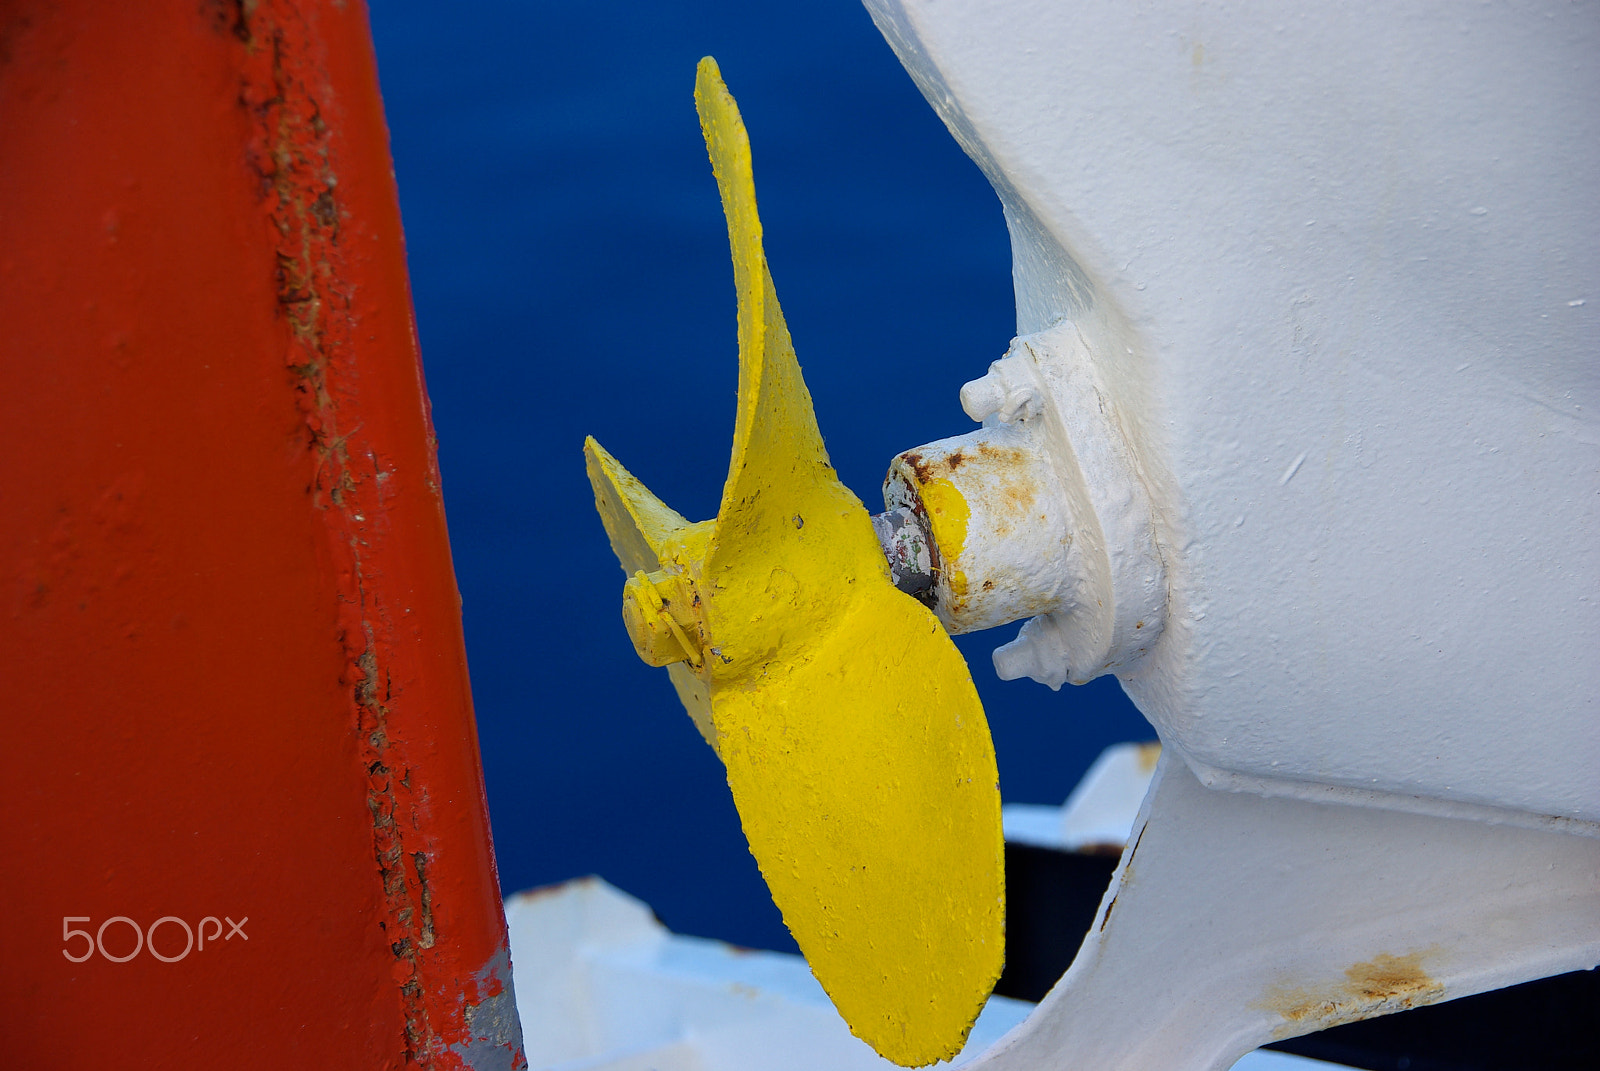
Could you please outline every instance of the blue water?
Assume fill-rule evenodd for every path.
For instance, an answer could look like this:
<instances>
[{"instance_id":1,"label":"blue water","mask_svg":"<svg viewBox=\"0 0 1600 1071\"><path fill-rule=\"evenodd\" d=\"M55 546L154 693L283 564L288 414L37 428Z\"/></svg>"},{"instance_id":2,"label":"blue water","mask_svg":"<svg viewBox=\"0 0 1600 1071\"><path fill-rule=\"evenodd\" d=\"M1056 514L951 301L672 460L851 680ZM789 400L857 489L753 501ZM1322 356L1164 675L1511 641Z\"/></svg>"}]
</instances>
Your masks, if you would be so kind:
<instances>
[{"instance_id":1,"label":"blue water","mask_svg":"<svg viewBox=\"0 0 1600 1071\"><path fill-rule=\"evenodd\" d=\"M956 391L1003 353L1015 327L1008 242L997 197L921 97L860 6L847 2L590 4L374 0L372 18L406 230L422 349L433 407L501 880L507 892L593 872L651 903L669 927L760 948L794 949L741 836L719 764L678 706L664 673L638 661L618 617L622 577L594 511L580 450L592 433L665 500L694 521L714 515L728 460L736 378L735 306L725 227L691 99L696 60L716 55L751 133L768 258L836 469L871 509L881 508L880 479L898 451L971 428ZM1061 692L994 678L988 651L1015 635L1016 625L960 640L990 717L1007 801L1060 802L1105 744L1154 736L1112 679Z\"/></svg>"}]
</instances>

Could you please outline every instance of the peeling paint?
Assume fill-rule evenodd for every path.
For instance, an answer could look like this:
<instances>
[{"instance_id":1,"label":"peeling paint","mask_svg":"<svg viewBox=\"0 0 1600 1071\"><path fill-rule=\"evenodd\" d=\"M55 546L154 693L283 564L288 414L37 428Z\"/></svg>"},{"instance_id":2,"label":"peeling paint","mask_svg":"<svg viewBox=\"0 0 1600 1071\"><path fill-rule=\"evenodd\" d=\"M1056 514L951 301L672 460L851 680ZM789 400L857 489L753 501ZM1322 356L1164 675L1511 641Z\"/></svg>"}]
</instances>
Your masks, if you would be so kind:
<instances>
[{"instance_id":1,"label":"peeling paint","mask_svg":"<svg viewBox=\"0 0 1600 1071\"><path fill-rule=\"evenodd\" d=\"M405 1058L422 1061L427 1026L415 962L417 950L435 939L421 927L421 903L404 871L405 833L396 819L399 801L389 755L388 708L378 697L378 621L368 603L357 500L361 475L354 469L329 369L348 348L348 302L339 285L338 213L327 128L316 91L320 75L305 51L311 33L293 5L268 4L238 13L250 57L241 99L259 126L254 163L278 234L278 300L292 340L287 359L317 460L317 479L310 491L317 508L328 510L340 572L350 586L341 599L341 633L351 671L348 678L357 710L361 759L368 771L367 805L372 819L374 856L388 909L381 924L402 971L397 979L405 1010ZM419 894L425 866L417 866Z\"/></svg>"},{"instance_id":2,"label":"peeling paint","mask_svg":"<svg viewBox=\"0 0 1600 1071\"><path fill-rule=\"evenodd\" d=\"M931 608L936 596L934 590L936 565L938 558L936 546L928 532L925 511L909 508L892 508L871 518L875 532L890 568L891 578L897 589L916 598Z\"/></svg>"},{"instance_id":3,"label":"peeling paint","mask_svg":"<svg viewBox=\"0 0 1600 1071\"><path fill-rule=\"evenodd\" d=\"M340 599L340 629L357 716L361 760L368 773L367 805L372 820L374 856L387 908L380 925L400 967L396 975L405 1015L404 1058L427 1065L430 1030L416 959L418 950L434 944L430 912L423 911L425 852L408 851L402 799L408 770L395 777L386 703L378 696L380 639L393 625L369 597L363 535L368 477L349 450L349 431L342 426L336 365L350 350L349 298L341 283L346 265L339 243L340 220L328 125L323 116L326 75L311 54L314 35L297 6L287 3L265 3L239 8L248 56L240 99L257 125L251 162L261 179L262 196L278 234L277 296L291 338L286 361L317 460L315 484L309 489L316 507L329 512L330 544L346 587ZM409 881L404 867L409 854L416 878Z\"/></svg>"},{"instance_id":4,"label":"peeling paint","mask_svg":"<svg viewBox=\"0 0 1600 1071\"><path fill-rule=\"evenodd\" d=\"M373 858L384 904L378 924L395 959L393 975L404 1018L403 1037L395 1040L405 1063L427 1068L462 1066L455 1057L466 1056L469 1067L524 1067L507 963L489 966L473 986L459 1010L439 1005L440 995L458 991L448 959L429 970L423 956L442 942L434 885L437 845L427 830L431 815L426 789L413 781L411 764L390 723L398 687L388 665L399 639L395 614L385 600L374 544L386 521L385 505L396 489L384 486L395 465L371 448L353 446L363 427L344 413L360 411L354 356L353 266L342 240L348 213L341 200L334 142L341 118L318 26L323 12L276 0L217 7L213 21L245 42L247 56L239 99L255 125L249 161L260 179L260 197L277 233L277 298L289 341L286 360L316 462L314 483L307 489L315 508L325 511L330 553L340 582L339 619L360 760L366 774ZM430 428L427 489L438 493Z\"/></svg>"},{"instance_id":5,"label":"peeling paint","mask_svg":"<svg viewBox=\"0 0 1600 1071\"><path fill-rule=\"evenodd\" d=\"M508 949L503 946L474 978L475 988L482 997L475 1003L467 1003L464 1010L469 1039L449 1047L471 1071L523 1071L529 1066L521 1051L521 1029L516 1006L512 967Z\"/></svg>"},{"instance_id":6,"label":"peeling paint","mask_svg":"<svg viewBox=\"0 0 1600 1071\"><path fill-rule=\"evenodd\" d=\"M1116 880L1116 887L1109 899L1101 916L1096 932L1103 932L1109 921L1121 891L1132 884L1134 877L1134 860L1147 827L1141 827L1132 846L1127 852L1125 862L1121 865L1120 874Z\"/></svg>"}]
</instances>

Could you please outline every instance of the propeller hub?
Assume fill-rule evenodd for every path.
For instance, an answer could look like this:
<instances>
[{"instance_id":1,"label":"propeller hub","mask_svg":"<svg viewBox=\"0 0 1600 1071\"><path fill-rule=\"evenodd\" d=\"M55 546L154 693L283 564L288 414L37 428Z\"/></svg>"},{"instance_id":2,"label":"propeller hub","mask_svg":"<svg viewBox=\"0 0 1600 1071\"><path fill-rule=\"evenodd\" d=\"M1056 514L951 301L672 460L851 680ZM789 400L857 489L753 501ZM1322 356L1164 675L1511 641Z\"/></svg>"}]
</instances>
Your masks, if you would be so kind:
<instances>
[{"instance_id":1,"label":"propeller hub","mask_svg":"<svg viewBox=\"0 0 1600 1071\"><path fill-rule=\"evenodd\" d=\"M1123 417L1074 323L1063 321L1048 330L1015 339L1008 353L960 392L964 409L985 427L903 452L892 463L884 487L886 518L909 514L926 536L929 584L922 597L951 633L967 633L1029 618L1018 638L995 652L995 667L1003 680L1027 676L1054 688L1129 669L1150 651L1164 631L1168 610L1166 567L1157 541L1162 522L1149 475L1154 472L1134 422ZM895 530L893 540L883 539L884 521L879 528L898 587L920 577L897 561L894 552L916 541Z\"/></svg>"}]
</instances>

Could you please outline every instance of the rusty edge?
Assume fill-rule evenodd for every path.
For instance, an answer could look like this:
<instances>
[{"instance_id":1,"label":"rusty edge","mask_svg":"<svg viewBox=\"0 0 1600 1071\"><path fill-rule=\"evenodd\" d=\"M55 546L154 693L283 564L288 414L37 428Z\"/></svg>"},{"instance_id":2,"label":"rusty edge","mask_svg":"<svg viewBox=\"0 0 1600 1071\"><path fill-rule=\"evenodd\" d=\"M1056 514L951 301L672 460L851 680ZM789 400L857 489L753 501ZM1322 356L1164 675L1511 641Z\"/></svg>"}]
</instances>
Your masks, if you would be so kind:
<instances>
[{"instance_id":1,"label":"rusty edge","mask_svg":"<svg viewBox=\"0 0 1600 1071\"><path fill-rule=\"evenodd\" d=\"M1381 953L1366 961L1357 962L1344 970L1342 979L1311 986L1270 985L1262 999L1252 1005L1281 1017L1272 1037L1279 1040L1440 1002L1447 997L1447 987L1428 973L1423 960L1440 955L1436 946L1400 955Z\"/></svg>"},{"instance_id":2,"label":"rusty edge","mask_svg":"<svg viewBox=\"0 0 1600 1071\"><path fill-rule=\"evenodd\" d=\"M251 159L277 235L277 299L289 330L288 366L317 462L312 502L326 514L335 568L341 578L339 627L355 711L360 760L365 769L374 853L385 905L380 925L392 952L404 1023L403 1060L408 1066L499 1071L526 1068L511 982L510 957L505 945L471 977L451 979L463 998L442 1006L429 1001L424 975L426 954L438 941L429 871L436 846L424 827L430 812L425 785L413 785L411 767L389 732L391 680L383 658L397 638L387 607L379 606L367 560L370 527L363 520L384 510L386 473L375 451L359 448L361 428L341 424L341 402L357 411L349 267L340 243L341 205L330 129L319 101L332 99L333 88L320 54L326 45L299 5L285 0L223 0L211 14L215 28L224 29L244 45L240 102L252 119ZM427 482L437 492L436 468Z\"/></svg>"}]
</instances>

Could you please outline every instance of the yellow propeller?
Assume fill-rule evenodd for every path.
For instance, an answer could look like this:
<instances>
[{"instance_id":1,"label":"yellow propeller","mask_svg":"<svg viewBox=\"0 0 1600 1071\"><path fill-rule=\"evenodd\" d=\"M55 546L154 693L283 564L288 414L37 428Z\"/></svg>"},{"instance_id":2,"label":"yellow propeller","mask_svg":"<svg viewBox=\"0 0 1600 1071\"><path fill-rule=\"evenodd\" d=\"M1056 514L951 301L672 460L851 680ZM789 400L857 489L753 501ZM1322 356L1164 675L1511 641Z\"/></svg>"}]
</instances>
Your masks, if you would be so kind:
<instances>
[{"instance_id":1,"label":"yellow propeller","mask_svg":"<svg viewBox=\"0 0 1600 1071\"><path fill-rule=\"evenodd\" d=\"M895 588L867 512L831 468L764 256L745 127L713 59L699 64L695 98L727 219L738 298L739 384L733 455L716 519L692 524L651 493L590 437L584 449L599 511L625 573L624 622L642 658L667 668L684 706L722 760L751 850L788 925L815 974L854 1033L902 1067L954 1057L998 977L1003 957L1003 841L995 759L987 724L965 662L930 610Z\"/></svg>"}]
</instances>

